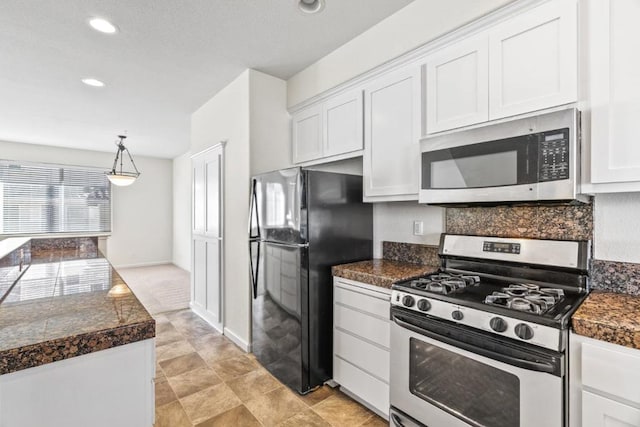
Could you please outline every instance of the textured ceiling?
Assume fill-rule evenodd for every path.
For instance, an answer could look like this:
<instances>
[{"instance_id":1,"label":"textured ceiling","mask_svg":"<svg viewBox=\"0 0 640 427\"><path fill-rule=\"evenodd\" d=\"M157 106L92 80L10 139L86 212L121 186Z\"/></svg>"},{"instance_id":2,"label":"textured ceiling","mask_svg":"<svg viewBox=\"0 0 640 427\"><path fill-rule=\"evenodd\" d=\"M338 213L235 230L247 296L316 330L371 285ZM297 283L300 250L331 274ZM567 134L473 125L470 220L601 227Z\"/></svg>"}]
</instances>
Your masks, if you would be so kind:
<instances>
[{"instance_id":1,"label":"textured ceiling","mask_svg":"<svg viewBox=\"0 0 640 427\"><path fill-rule=\"evenodd\" d=\"M306 15L298 11L292 0L0 0L0 140L108 151L114 151L115 136L127 129L131 153L171 158L189 149L189 116L193 112L246 68L252 68L286 79L406 5L413 0L326 0L326 9L319 15ZM107 18L119 27L119 34L109 35L96 32L87 25L88 19L95 16ZM94 77L106 82L106 88L91 88L79 82L83 77Z\"/></svg>"}]
</instances>

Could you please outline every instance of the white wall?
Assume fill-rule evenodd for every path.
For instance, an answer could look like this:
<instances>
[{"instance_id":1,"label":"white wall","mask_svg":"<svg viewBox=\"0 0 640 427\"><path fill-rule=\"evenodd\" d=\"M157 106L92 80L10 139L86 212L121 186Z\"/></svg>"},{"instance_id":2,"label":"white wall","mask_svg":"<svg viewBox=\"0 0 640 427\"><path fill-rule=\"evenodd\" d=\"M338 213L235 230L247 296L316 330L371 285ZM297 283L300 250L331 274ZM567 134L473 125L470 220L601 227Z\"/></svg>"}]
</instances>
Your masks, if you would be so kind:
<instances>
[{"instance_id":1,"label":"white wall","mask_svg":"<svg viewBox=\"0 0 640 427\"><path fill-rule=\"evenodd\" d=\"M172 262L172 160L139 156L135 155L135 143L133 138L129 146L137 166L141 173L139 179L130 187L120 187L112 186L113 226L112 233L107 242L107 257L114 266L119 267ZM89 166L110 169L115 155L115 150L111 153L0 141L0 157L4 159L83 166Z\"/></svg>"},{"instance_id":2,"label":"white wall","mask_svg":"<svg viewBox=\"0 0 640 427\"><path fill-rule=\"evenodd\" d=\"M248 343L250 335L250 307L249 264L247 236L250 166L249 127L249 70L246 70L194 113L191 118L191 153L195 154L223 140L228 140L225 149L224 243L224 298L225 310L224 319L225 331Z\"/></svg>"},{"instance_id":3,"label":"white wall","mask_svg":"<svg viewBox=\"0 0 640 427\"><path fill-rule=\"evenodd\" d=\"M396 202L392 203L374 203L374 258L382 258L382 241L389 241L438 245L440 236L445 227L444 208L420 205L416 202ZM423 235L417 236L413 234L413 220L423 220Z\"/></svg>"},{"instance_id":4,"label":"white wall","mask_svg":"<svg viewBox=\"0 0 640 427\"><path fill-rule=\"evenodd\" d=\"M497 8L510 2L512 0L450 0L446 1L426 0L416 0L405 7L292 77L288 81L288 103L290 107L352 78L440 36Z\"/></svg>"},{"instance_id":5,"label":"white wall","mask_svg":"<svg viewBox=\"0 0 640 427\"><path fill-rule=\"evenodd\" d=\"M615 261L640 263L640 193L617 193L615 194L600 194L595 197L594 212L594 257L598 259Z\"/></svg>"},{"instance_id":6,"label":"white wall","mask_svg":"<svg viewBox=\"0 0 640 427\"><path fill-rule=\"evenodd\" d=\"M287 86L285 81L255 70L249 70L250 151L251 155L250 162L251 175L291 167L290 116L287 111L286 107Z\"/></svg>"},{"instance_id":7,"label":"white wall","mask_svg":"<svg viewBox=\"0 0 640 427\"><path fill-rule=\"evenodd\" d=\"M175 265L188 271L191 271L191 157L191 152L189 151L173 159L173 253L172 258Z\"/></svg>"}]
</instances>

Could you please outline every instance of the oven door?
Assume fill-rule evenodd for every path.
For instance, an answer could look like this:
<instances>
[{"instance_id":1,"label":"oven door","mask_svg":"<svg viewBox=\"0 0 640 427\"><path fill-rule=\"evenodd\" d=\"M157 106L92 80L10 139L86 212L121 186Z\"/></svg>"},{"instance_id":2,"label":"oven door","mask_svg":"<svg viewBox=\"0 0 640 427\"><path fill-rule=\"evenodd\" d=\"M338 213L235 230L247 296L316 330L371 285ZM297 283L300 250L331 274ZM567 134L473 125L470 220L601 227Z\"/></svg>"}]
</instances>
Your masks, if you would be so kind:
<instances>
[{"instance_id":1,"label":"oven door","mask_svg":"<svg viewBox=\"0 0 640 427\"><path fill-rule=\"evenodd\" d=\"M448 322L404 312L394 308L392 313L390 399L391 406L429 427L454 427L458 426L493 427L559 427L564 425L564 356L559 353L529 348Z\"/></svg>"}]
</instances>

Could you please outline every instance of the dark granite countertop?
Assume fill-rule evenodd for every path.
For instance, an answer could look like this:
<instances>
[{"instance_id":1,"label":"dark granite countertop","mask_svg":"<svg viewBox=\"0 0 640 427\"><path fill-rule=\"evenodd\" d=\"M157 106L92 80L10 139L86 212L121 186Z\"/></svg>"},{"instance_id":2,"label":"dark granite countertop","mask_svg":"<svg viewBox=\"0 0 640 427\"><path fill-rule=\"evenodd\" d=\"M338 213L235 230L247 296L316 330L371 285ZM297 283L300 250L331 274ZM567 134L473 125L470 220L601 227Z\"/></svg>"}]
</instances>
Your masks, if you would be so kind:
<instances>
[{"instance_id":1,"label":"dark granite countertop","mask_svg":"<svg viewBox=\"0 0 640 427\"><path fill-rule=\"evenodd\" d=\"M74 257L66 251L51 249L50 253L43 253L33 258L30 266L0 305L0 375L155 337L155 322L108 261L100 255Z\"/></svg>"},{"instance_id":2,"label":"dark granite countertop","mask_svg":"<svg viewBox=\"0 0 640 427\"><path fill-rule=\"evenodd\" d=\"M572 317L572 325L576 334L632 348L640 349L640 296L608 292L595 291L590 294Z\"/></svg>"},{"instance_id":3,"label":"dark granite countertop","mask_svg":"<svg viewBox=\"0 0 640 427\"><path fill-rule=\"evenodd\" d=\"M332 275L377 286L385 288L390 288L393 283L413 278L434 272L439 269L437 265L424 265L384 259L374 259L370 260L347 264L338 265L332 267Z\"/></svg>"}]
</instances>

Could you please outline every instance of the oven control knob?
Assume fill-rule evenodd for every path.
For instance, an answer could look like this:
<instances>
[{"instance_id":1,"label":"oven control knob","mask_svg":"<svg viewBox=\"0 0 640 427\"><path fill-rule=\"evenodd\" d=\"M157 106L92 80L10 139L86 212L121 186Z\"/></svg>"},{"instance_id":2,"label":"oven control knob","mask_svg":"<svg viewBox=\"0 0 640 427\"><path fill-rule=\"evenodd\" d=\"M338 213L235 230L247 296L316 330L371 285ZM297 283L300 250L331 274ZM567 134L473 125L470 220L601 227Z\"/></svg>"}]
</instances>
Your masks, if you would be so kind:
<instances>
[{"instance_id":1,"label":"oven control knob","mask_svg":"<svg viewBox=\"0 0 640 427\"><path fill-rule=\"evenodd\" d=\"M420 311L424 311L425 312L431 309L431 305L428 300L424 299L420 299L417 303L417 306Z\"/></svg>"},{"instance_id":2,"label":"oven control knob","mask_svg":"<svg viewBox=\"0 0 640 427\"><path fill-rule=\"evenodd\" d=\"M507 325L506 321L499 317L493 317L490 321L490 325L491 329L497 332L503 332L507 330Z\"/></svg>"},{"instance_id":3,"label":"oven control knob","mask_svg":"<svg viewBox=\"0 0 640 427\"><path fill-rule=\"evenodd\" d=\"M515 326L515 334L520 338L524 340L530 340L533 336L534 335L533 331L531 327L525 324L522 323Z\"/></svg>"},{"instance_id":4,"label":"oven control knob","mask_svg":"<svg viewBox=\"0 0 640 427\"><path fill-rule=\"evenodd\" d=\"M454 320L459 321L463 319L464 315L461 311L457 310L454 310L451 315Z\"/></svg>"},{"instance_id":5,"label":"oven control knob","mask_svg":"<svg viewBox=\"0 0 640 427\"><path fill-rule=\"evenodd\" d=\"M409 295L405 295L402 300L402 304L407 307L410 307L414 305L414 301L415 302L413 297Z\"/></svg>"}]
</instances>

